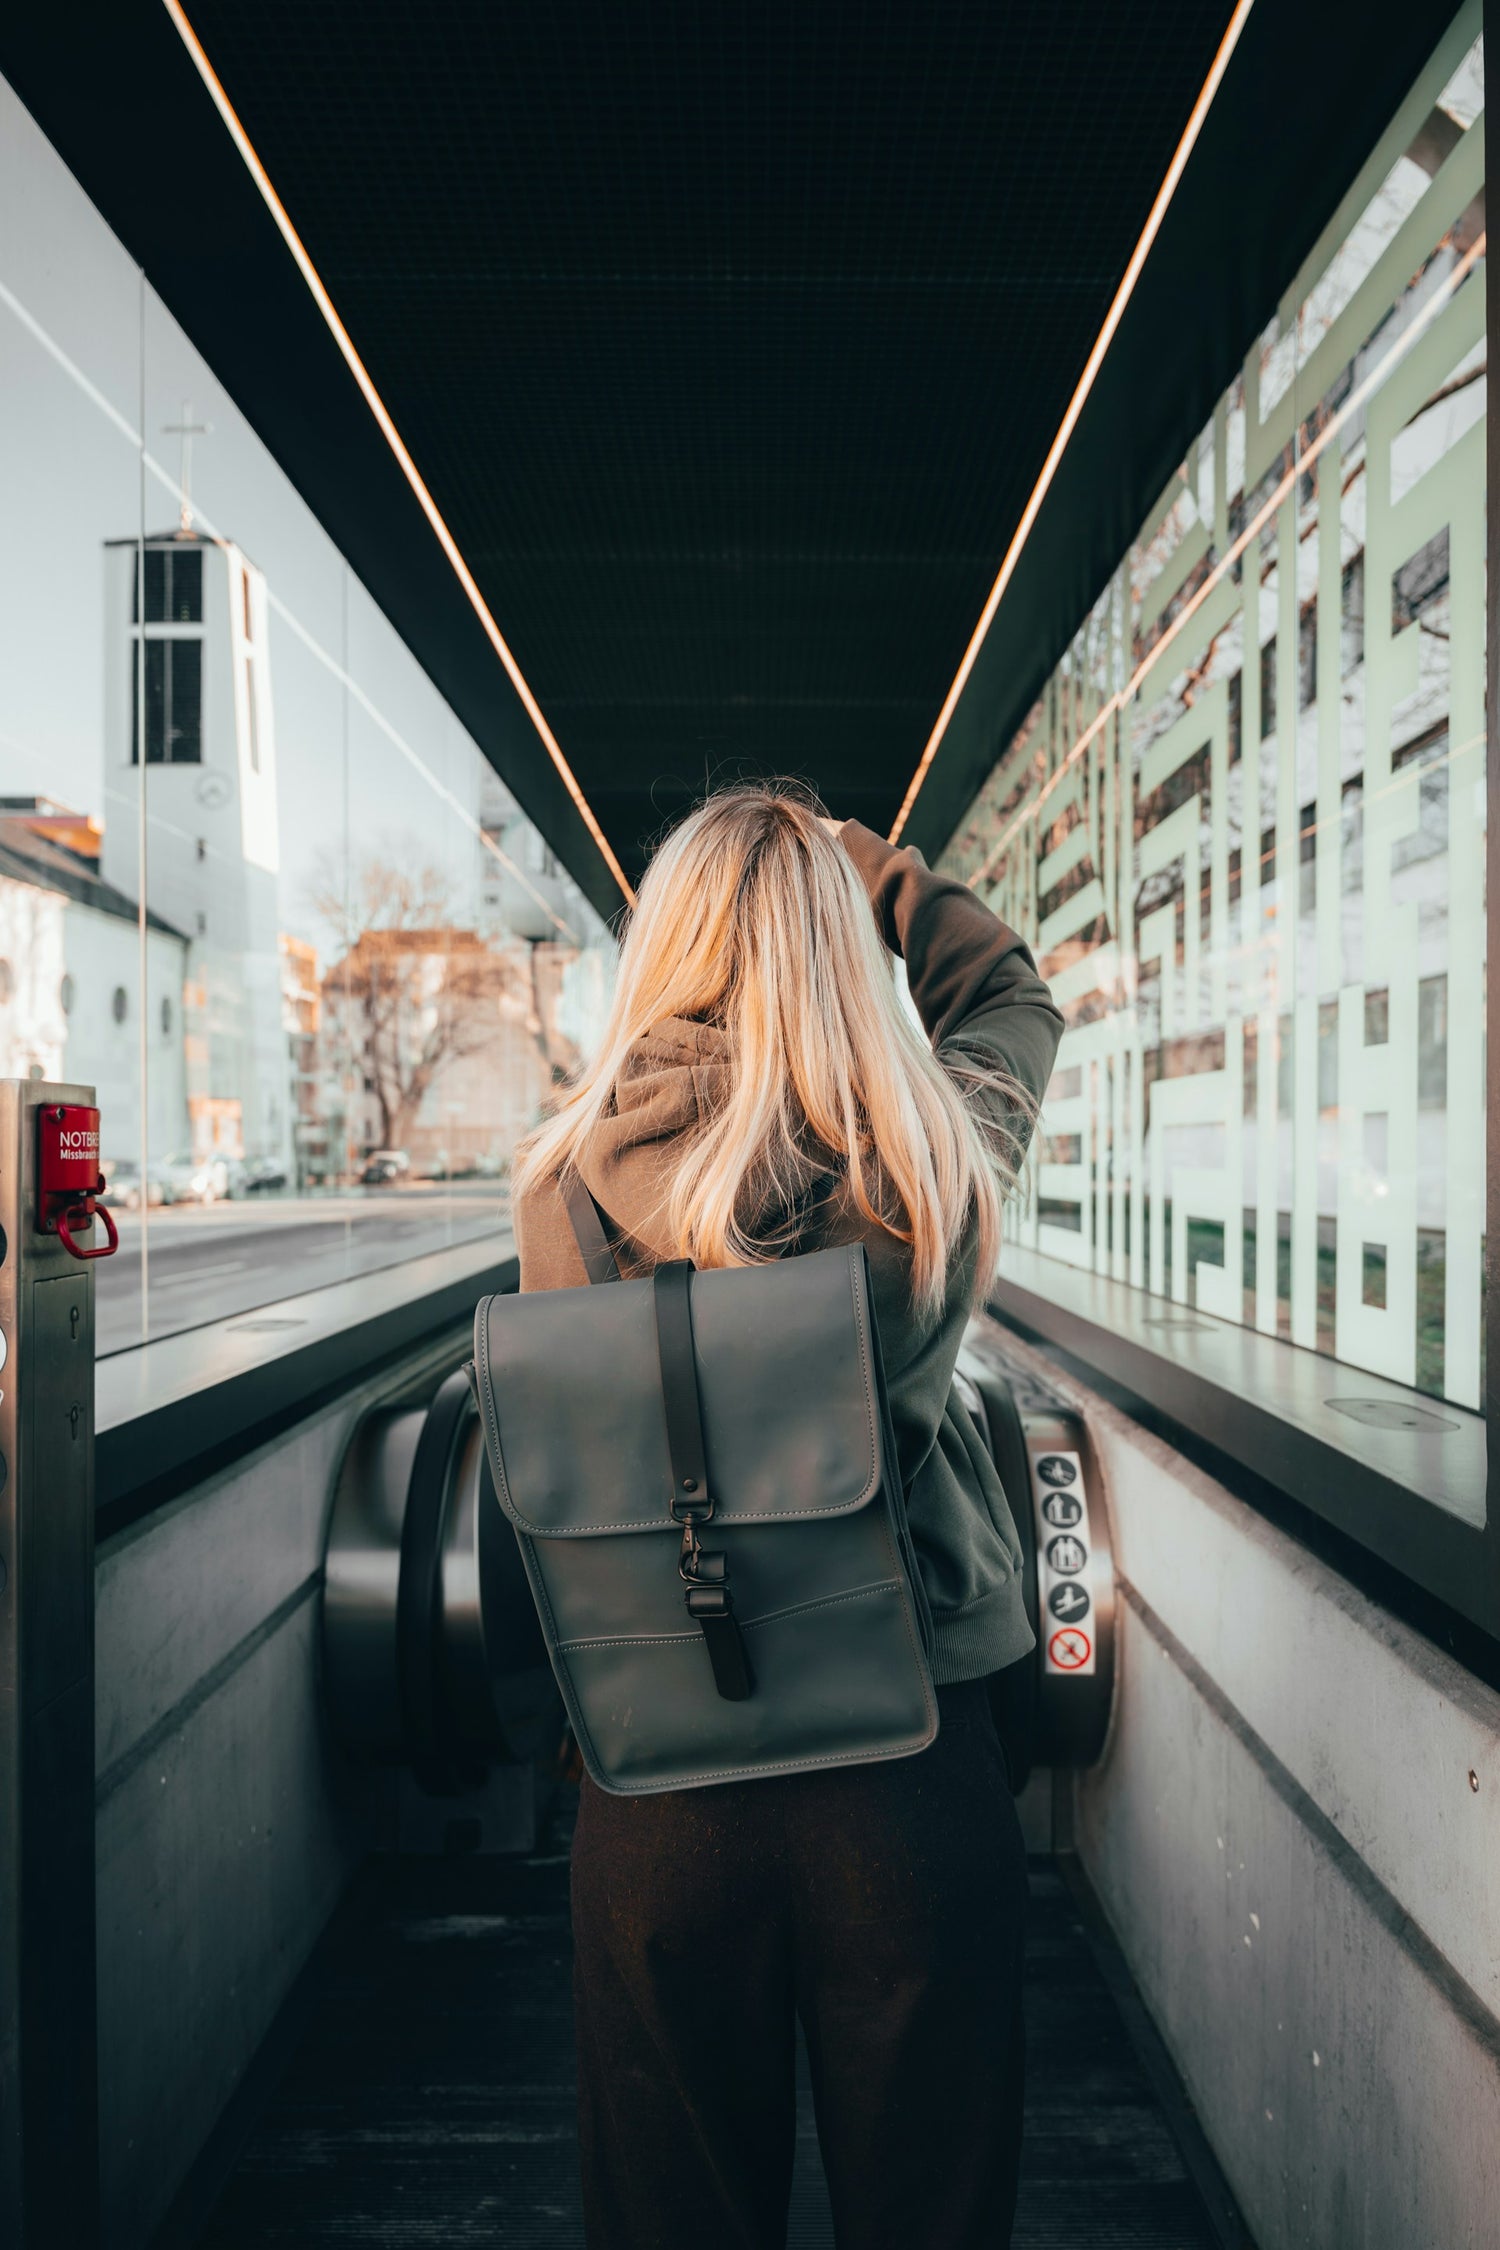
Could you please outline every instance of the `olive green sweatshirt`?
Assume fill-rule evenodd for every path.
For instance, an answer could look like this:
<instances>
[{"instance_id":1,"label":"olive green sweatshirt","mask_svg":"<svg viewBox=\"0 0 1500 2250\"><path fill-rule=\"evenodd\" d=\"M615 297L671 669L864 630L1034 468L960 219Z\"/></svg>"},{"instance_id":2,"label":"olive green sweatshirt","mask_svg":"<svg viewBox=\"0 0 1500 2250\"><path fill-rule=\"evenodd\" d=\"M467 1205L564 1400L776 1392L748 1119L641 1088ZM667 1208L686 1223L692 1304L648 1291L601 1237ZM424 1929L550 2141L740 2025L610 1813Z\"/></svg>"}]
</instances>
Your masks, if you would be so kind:
<instances>
[{"instance_id":1,"label":"olive green sweatshirt","mask_svg":"<svg viewBox=\"0 0 1500 2250\"><path fill-rule=\"evenodd\" d=\"M951 1398L952 1376L970 1309L975 1245L971 1234L953 1263L943 1304L934 1315L914 1308L907 1246L858 1215L838 1188L817 1214L817 1247L863 1239L869 1254L878 1326L912 1534L933 1617L937 1685L982 1676L1015 1660L1034 1644L1021 1597L1019 1544L1000 1480L963 1407ZM856 822L847 822L840 836L864 879L883 937L904 960L911 998L940 1059L1000 1068L1040 1103L1063 1024L1024 942L963 885L933 875L917 851L894 849ZM672 1017L655 1025L636 1042L609 1115L600 1121L579 1161L582 1177L611 1224L622 1272L641 1273L676 1250L660 1236L663 1189L679 1136L695 1131L724 1093L729 1069L725 1035L714 1025ZM522 1290L581 1286L587 1278L560 1195L552 1187L521 1199L515 1213ZM1000 1121L1024 1138L1025 1121L1009 1116Z\"/></svg>"}]
</instances>

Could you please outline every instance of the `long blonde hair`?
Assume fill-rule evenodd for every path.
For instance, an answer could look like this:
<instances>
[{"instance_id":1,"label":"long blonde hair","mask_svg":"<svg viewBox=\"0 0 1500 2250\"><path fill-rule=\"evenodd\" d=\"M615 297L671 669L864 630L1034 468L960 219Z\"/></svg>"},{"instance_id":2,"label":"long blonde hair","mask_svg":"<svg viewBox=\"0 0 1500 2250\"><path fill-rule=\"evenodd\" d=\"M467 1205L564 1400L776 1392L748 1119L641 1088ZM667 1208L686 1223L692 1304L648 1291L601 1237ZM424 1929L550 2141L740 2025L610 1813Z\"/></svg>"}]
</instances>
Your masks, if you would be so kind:
<instances>
[{"instance_id":1,"label":"long blonde hair","mask_svg":"<svg viewBox=\"0 0 1500 2250\"><path fill-rule=\"evenodd\" d=\"M986 1289L998 1260L1003 1195L1013 1183L1022 1139L1005 1122L1028 1116L1028 1100L1013 1082L980 1066L940 1064L904 1005L859 873L813 802L771 785L735 786L712 795L669 834L652 858L623 942L613 1002L599 1048L556 1110L517 1151L512 1187L518 1195L537 1189L574 1164L598 1122L608 1114L634 1042L666 1017L717 1024L726 1036L727 1091L699 1131L682 1137L660 1208L666 1234L681 1255L706 1268L765 1262L777 1249L751 1231L766 1212L793 1206L824 1157L843 1171L855 1210L911 1247L914 1303L934 1312L944 1300L950 1266L975 1228L975 1296Z\"/></svg>"}]
</instances>

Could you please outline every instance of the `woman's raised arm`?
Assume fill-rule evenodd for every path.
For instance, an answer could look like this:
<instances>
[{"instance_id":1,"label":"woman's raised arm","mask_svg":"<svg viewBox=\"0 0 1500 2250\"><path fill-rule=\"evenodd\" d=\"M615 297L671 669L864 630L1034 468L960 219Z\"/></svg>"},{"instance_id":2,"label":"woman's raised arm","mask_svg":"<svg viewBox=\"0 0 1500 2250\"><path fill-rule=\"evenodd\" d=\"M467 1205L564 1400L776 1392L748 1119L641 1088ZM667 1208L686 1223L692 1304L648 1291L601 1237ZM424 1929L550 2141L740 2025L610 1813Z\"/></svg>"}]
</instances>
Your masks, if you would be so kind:
<instances>
[{"instance_id":1,"label":"woman's raised arm","mask_svg":"<svg viewBox=\"0 0 1500 2250\"><path fill-rule=\"evenodd\" d=\"M915 848L897 848L852 819L839 826L839 837L862 876L886 944L903 957L912 999L938 1056L957 1065L1000 1070L1015 1081L1035 1112L1046 1089L1064 1022L1025 942L964 884L935 874ZM1008 1129L1014 1134L1022 1120L1007 1118Z\"/></svg>"}]
</instances>

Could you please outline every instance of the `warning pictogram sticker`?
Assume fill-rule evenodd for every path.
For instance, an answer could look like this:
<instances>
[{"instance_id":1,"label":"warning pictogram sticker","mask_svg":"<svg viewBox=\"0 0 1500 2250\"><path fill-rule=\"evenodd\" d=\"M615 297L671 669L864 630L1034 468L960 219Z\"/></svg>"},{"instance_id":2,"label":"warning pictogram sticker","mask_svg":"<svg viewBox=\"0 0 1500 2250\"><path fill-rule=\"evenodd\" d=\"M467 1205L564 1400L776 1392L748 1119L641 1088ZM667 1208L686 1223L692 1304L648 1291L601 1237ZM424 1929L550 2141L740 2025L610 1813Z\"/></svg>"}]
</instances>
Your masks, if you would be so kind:
<instances>
[{"instance_id":1,"label":"warning pictogram sticker","mask_svg":"<svg viewBox=\"0 0 1500 2250\"><path fill-rule=\"evenodd\" d=\"M1090 1593L1075 1579L1061 1579L1052 1585L1047 1596L1047 1604L1052 1617L1062 1624L1075 1624L1086 1616L1091 1606Z\"/></svg>"},{"instance_id":2,"label":"warning pictogram sticker","mask_svg":"<svg viewBox=\"0 0 1500 2250\"><path fill-rule=\"evenodd\" d=\"M1088 1562L1088 1549L1081 1539L1071 1533L1061 1533L1046 1544L1045 1557L1048 1568L1060 1576L1075 1576L1084 1570Z\"/></svg>"},{"instance_id":3,"label":"warning pictogram sticker","mask_svg":"<svg viewBox=\"0 0 1500 2250\"><path fill-rule=\"evenodd\" d=\"M1082 1461L1077 1451L1053 1448L1035 1457L1032 1499L1037 1537L1037 1596L1044 1635L1043 1671L1050 1676L1088 1677L1097 1671L1097 1652L1090 1632L1083 1630L1085 1621L1092 1625L1097 1591L1090 1533L1090 1508Z\"/></svg>"}]
</instances>

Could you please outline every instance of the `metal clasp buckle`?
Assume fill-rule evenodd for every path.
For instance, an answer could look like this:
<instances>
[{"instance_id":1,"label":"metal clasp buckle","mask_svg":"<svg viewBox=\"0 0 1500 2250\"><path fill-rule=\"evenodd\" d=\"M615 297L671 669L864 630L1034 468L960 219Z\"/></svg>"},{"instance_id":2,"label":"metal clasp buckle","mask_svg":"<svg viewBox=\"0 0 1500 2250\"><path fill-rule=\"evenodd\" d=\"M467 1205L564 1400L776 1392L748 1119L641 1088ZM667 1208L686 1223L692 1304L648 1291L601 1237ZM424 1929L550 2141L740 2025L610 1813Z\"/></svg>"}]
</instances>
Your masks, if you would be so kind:
<instances>
[{"instance_id":1,"label":"metal clasp buckle","mask_svg":"<svg viewBox=\"0 0 1500 2250\"><path fill-rule=\"evenodd\" d=\"M699 1525L709 1523L715 1510L712 1497L683 1502L675 1496L668 1502L673 1521L682 1525L683 1535L679 1558L679 1573L687 1583L696 1582L698 1574L698 1561L701 1551L698 1535Z\"/></svg>"},{"instance_id":2,"label":"metal clasp buckle","mask_svg":"<svg viewBox=\"0 0 1500 2250\"><path fill-rule=\"evenodd\" d=\"M710 1552L703 1550L698 1539L696 1523L690 1521L684 1528L683 1540L678 1562L679 1574L686 1586L723 1585L727 1576L726 1557L722 1550Z\"/></svg>"}]
</instances>

